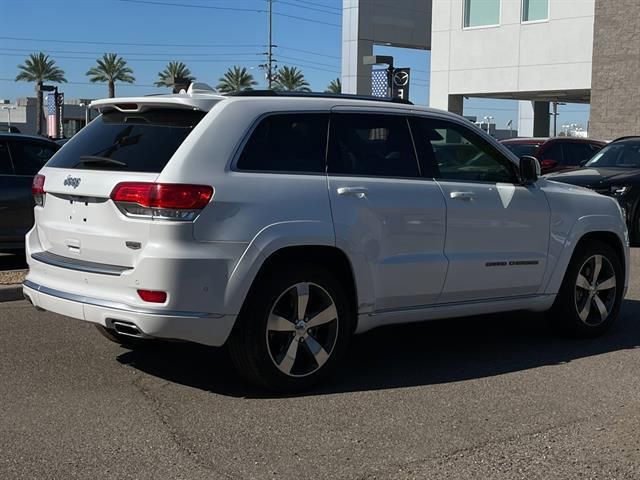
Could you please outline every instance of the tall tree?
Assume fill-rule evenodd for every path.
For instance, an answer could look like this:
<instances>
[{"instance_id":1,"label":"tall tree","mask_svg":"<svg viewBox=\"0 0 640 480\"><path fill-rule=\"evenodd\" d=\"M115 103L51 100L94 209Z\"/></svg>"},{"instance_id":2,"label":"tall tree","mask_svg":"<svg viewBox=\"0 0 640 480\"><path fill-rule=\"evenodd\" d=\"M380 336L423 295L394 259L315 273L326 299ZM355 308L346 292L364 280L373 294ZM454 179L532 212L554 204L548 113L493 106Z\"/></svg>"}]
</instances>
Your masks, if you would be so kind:
<instances>
[{"instance_id":1,"label":"tall tree","mask_svg":"<svg viewBox=\"0 0 640 480\"><path fill-rule=\"evenodd\" d=\"M274 86L274 90L305 92L310 92L309 84L305 79L303 73L295 67L284 66L277 71Z\"/></svg>"},{"instance_id":2,"label":"tall tree","mask_svg":"<svg viewBox=\"0 0 640 480\"><path fill-rule=\"evenodd\" d=\"M325 92L328 93L334 93L338 94L342 93L342 88L341 81L340 77L337 77L337 78L331 81L327 88Z\"/></svg>"},{"instance_id":3,"label":"tall tree","mask_svg":"<svg viewBox=\"0 0 640 480\"><path fill-rule=\"evenodd\" d=\"M44 82L62 83L67 82L64 76L64 71L57 66L54 60L42 52L33 52L27 57L22 65L17 65L20 72L16 77L14 81L20 81L35 82L37 102L36 129L37 134L42 134L43 104L43 98L42 87Z\"/></svg>"},{"instance_id":4,"label":"tall tree","mask_svg":"<svg viewBox=\"0 0 640 480\"><path fill-rule=\"evenodd\" d=\"M254 79L253 75L249 73L246 68L237 66L228 69L223 76L219 80L217 87L218 90L225 93L233 93L245 90L251 90L253 86L259 84Z\"/></svg>"},{"instance_id":5,"label":"tall tree","mask_svg":"<svg viewBox=\"0 0 640 480\"><path fill-rule=\"evenodd\" d=\"M133 70L127 64L126 60L114 53L105 53L102 58L96 60L97 65L86 72L86 75L89 76L92 83L101 82L107 82L109 98L115 97L115 82L119 81L127 83L133 83L136 79L132 76Z\"/></svg>"},{"instance_id":6,"label":"tall tree","mask_svg":"<svg viewBox=\"0 0 640 480\"><path fill-rule=\"evenodd\" d=\"M158 73L159 80L154 83L158 87L175 87L178 82L182 82L189 83L195 80L187 66L182 62L172 61L167 64L164 70Z\"/></svg>"}]
</instances>

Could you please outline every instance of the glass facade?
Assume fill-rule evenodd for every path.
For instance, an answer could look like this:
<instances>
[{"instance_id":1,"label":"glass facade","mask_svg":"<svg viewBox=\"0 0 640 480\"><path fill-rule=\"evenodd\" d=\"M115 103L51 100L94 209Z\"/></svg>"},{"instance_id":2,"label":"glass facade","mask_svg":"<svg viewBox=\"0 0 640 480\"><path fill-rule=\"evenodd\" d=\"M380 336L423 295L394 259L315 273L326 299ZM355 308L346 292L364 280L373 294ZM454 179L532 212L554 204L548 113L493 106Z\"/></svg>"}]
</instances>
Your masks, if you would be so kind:
<instances>
[{"instance_id":1,"label":"glass facade","mask_svg":"<svg viewBox=\"0 0 640 480\"><path fill-rule=\"evenodd\" d=\"M547 20L549 17L549 0L523 0L522 19L525 22L530 21L534 21Z\"/></svg>"},{"instance_id":2,"label":"glass facade","mask_svg":"<svg viewBox=\"0 0 640 480\"><path fill-rule=\"evenodd\" d=\"M497 25L500 23L500 0L465 0L464 5L464 28Z\"/></svg>"}]
</instances>

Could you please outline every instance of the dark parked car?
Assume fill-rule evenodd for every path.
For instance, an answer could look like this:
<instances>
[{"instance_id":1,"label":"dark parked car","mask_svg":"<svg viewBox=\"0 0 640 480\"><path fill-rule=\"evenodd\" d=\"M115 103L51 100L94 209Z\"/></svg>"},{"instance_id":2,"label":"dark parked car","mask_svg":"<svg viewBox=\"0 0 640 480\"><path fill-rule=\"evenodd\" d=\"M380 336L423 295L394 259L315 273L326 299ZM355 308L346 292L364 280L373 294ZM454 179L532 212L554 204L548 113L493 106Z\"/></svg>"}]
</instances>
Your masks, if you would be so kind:
<instances>
[{"instance_id":1,"label":"dark parked car","mask_svg":"<svg viewBox=\"0 0 640 480\"><path fill-rule=\"evenodd\" d=\"M526 155L535 157L540 161L542 173L544 174L573 168L578 166L589 159L606 144L605 142L589 139L569 137L555 137L553 138L519 138L502 140L502 143L520 158Z\"/></svg>"},{"instance_id":2,"label":"dark parked car","mask_svg":"<svg viewBox=\"0 0 640 480\"><path fill-rule=\"evenodd\" d=\"M602 149L581 168L566 172L548 175L547 179L586 187L605 195L611 196L617 199L624 212L631 238L634 243L640 243L640 137L626 137L612 142Z\"/></svg>"},{"instance_id":3,"label":"dark parked car","mask_svg":"<svg viewBox=\"0 0 640 480\"><path fill-rule=\"evenodd\" d=\"M55 152L60 148L56 143L43 138L12 133L0 133L0 251L24 250L24 236L34 223L33 212L34 203L31 193L31 187L34 176Z\"/></svg>"},{"instance_id":4,"label":"dark parked car","mask_svg":"<svg viewBox=\"0 0 640 480\"><path fill-rule=\"evenodd\" d=\"M17 127L13 126L4 125L0 125L0 133L20 133L20 131Z\"/></svg>"}]
</instances>

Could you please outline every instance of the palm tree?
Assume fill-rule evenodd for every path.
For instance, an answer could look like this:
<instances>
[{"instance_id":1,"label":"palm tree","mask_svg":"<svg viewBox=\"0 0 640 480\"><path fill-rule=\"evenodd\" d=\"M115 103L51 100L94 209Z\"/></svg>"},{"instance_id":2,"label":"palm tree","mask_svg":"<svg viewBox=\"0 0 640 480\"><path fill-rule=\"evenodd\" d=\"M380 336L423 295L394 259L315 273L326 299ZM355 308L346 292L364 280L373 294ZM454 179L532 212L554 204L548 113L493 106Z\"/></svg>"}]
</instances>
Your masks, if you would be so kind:
<instances>
[{"instance_id":1,"label":"palm tree","mask_svg":"<svg viewBox=\"0 0 640 480\"><path fill-rule=\"evenodd\" d=\"M31 53L22 65L18 65L20 72L16 77L15 81L36 82L37 109L36 122L36 130L39 135L42 133L43 99L42 87L44 82L47 81L58 83L63 83L67 81L64 76L64 71L55 65L55 61L42 52L37 53Z\"/></svg>"},{"instance_id":2,"label":"palm tree","mask_svg":"<svg viewBox=\"0 0 640 480\"><path fill-rule=\"evenodd\" d=\"M277 90L291 91L306 92L310 92L309 84L305 79L303 73L295 67L284 66L277 71L275 78L274 89Z\"/></svg>"},{"instance_id":3,"label":"palm tree","mask_svg":"<svg viewBox=\"0 0 640 480\"><path fill-rule=\"evenodd\" d=\"M133 83L136 79L132 76L133 70L127 64L126 60L114 53L105 53L102 58L96 60L97 66L90 69L86 73L92 83L101 82L108 82L108 88L109 98L115 97L115 82L119 81L127 83Z\"/></svg>"},{"instance_id":4,"label":"palm tree","mask_svg":"<svg viewBox=\"0 0 640 480\"><path fill-rule=\"evenodd\" d=\"M245 90L251 90L253 86L257 85L258 83L254 78L252 74L248 73L246 68L237 66L233 66L235 67L228 69L224 76L220 78L217 87L218 90L225 93L233 93Z\"/></svg>"},{"instance_id":5,"label":"palm tree","mask_svg":"<svg viewBox=\"0 0 640 480\"><path fill-rule=\"evenodd\" d=\"M337 78L333 80L332 80L325 91L327 93L334 93L338 94L342 93L342 88L341 81L340 77Z\"/></svg>"},{"instance_id":6,"label":"palm tree","mask_svg":"<svg viewBox=\"0 0 640 480\"><path fill-rule=\"evenodd\" d=\"M158 87L175 87L184 83L188 84L195 80L187 66L183 62L171 61L167 65L163 71L158 73L159 80L154 83Z\"/></svg>"}]
</instances>

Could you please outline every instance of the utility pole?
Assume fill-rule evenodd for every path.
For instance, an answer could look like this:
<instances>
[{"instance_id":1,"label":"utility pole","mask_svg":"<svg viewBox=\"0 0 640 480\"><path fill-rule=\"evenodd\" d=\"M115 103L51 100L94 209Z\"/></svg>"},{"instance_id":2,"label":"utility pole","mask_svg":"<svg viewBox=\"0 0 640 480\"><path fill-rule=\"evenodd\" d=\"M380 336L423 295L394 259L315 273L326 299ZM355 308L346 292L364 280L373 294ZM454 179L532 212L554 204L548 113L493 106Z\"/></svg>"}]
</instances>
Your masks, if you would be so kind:
<instances>
[{"instance_id":1,"label":"utility pole","mask_svg":"<svg viewBox=\"0 0 640 480\"><path fill-rule=\"evenodd\" d=\"M272 14L273 0L268 0L269 5L268 14L269 18L268 20L269 24L268 29L268 48L267 71L268 89L271 90L273 77L272 72L272 49L273 45L272 38Z\"/></svg>"}]
</instances>

